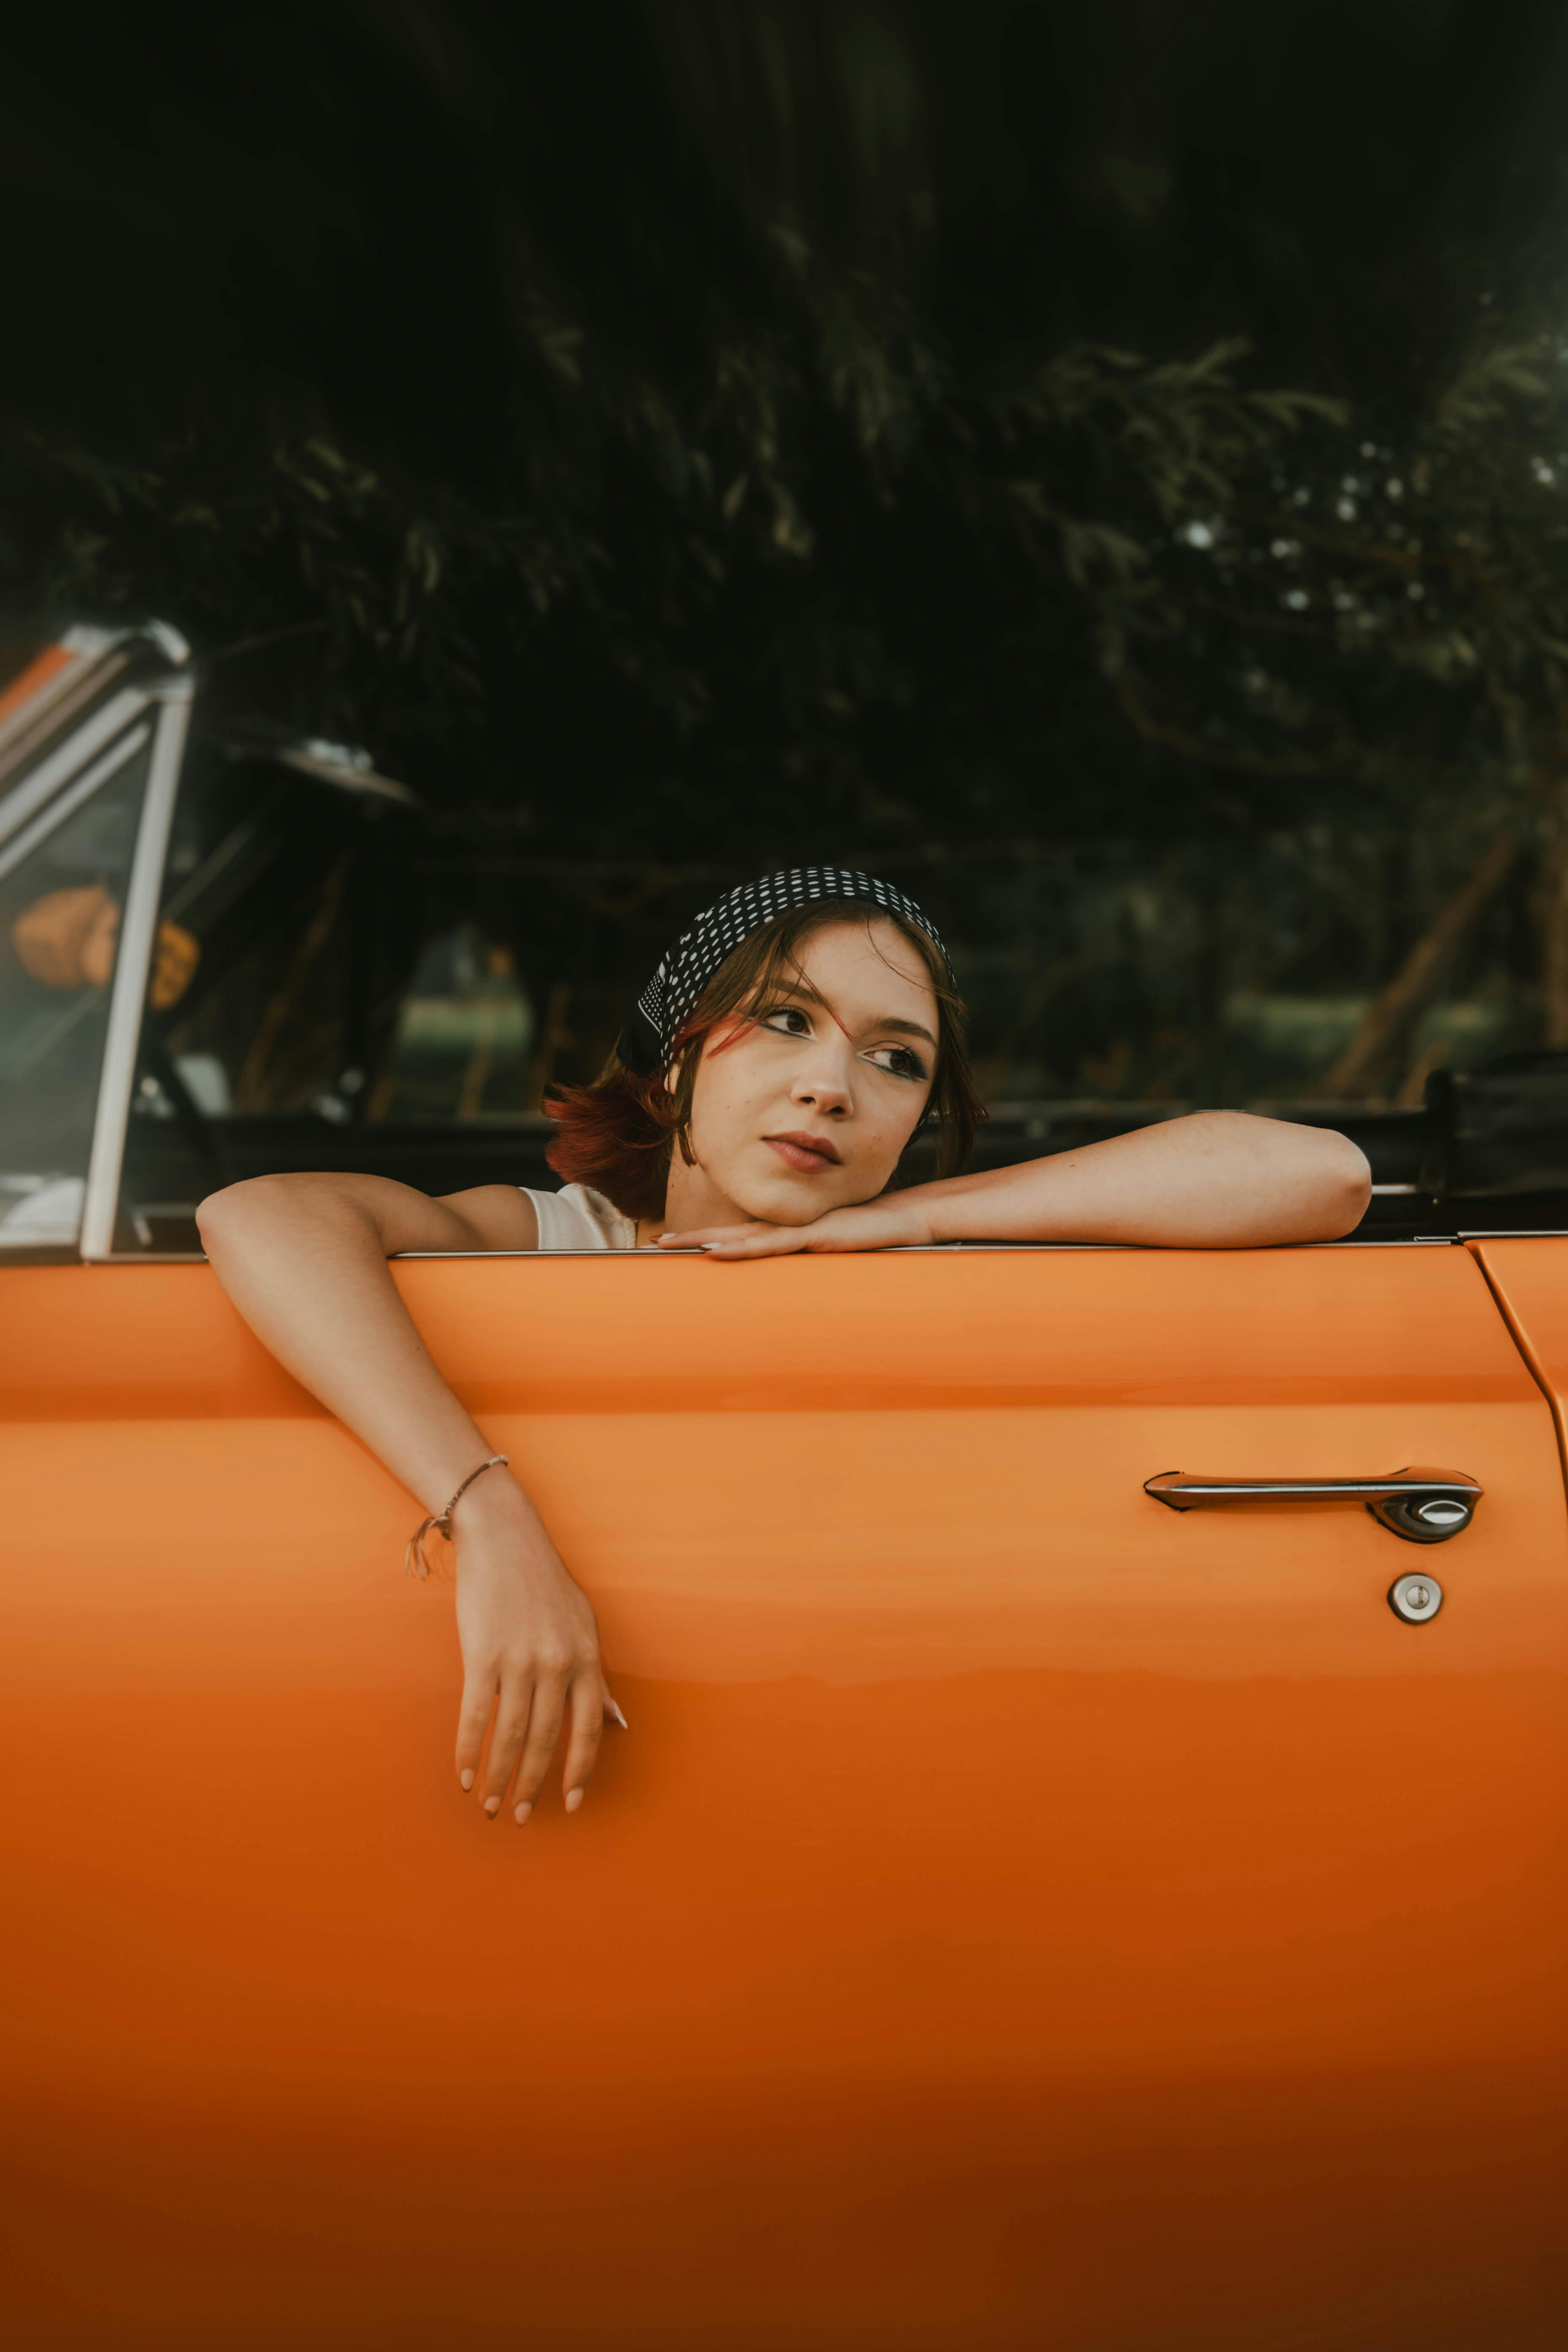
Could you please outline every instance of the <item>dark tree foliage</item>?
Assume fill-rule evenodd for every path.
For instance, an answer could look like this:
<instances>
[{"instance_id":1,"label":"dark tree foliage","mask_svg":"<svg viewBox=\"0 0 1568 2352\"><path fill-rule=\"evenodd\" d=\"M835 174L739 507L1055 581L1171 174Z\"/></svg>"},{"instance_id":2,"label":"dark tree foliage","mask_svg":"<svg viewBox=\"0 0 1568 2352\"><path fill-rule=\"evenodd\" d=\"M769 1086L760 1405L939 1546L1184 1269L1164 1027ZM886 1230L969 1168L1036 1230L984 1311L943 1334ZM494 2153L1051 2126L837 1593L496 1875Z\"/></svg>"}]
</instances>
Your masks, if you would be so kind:
<instances>
[{"instance_id":1,"label":"dark tree foliage","mask_svg":"<svg viewBox=\"0 0 1568 2352\"><path fill-rule=\"evenodd\" d=\"M94 24L38 14L5 36L0 224L8 316L0 583L8 617L157 611L187 629L222 681L312 728L357 737L519 874L588 860L658 939L672 902L779 853L879 859L985 924L963 876L985 862L1121 835L1217 862L1271 826L1423 808L1458 829L1530 810L1554 758L1565 647L1560 244L1568 21L1545 0L1500 12L1475 0L583 0L553 9L468 0L346 0L217 9L170 0Z\"/></svg>"}]
</instances>

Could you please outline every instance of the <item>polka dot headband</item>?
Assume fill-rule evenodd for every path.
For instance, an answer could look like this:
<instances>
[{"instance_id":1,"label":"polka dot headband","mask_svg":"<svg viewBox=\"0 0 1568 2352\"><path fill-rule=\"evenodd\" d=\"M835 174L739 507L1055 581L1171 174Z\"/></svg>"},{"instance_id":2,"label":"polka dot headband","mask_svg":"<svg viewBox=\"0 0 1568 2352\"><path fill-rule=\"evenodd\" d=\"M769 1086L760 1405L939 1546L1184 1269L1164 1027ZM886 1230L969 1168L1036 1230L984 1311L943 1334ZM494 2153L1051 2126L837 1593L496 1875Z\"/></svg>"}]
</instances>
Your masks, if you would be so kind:
<instances>
[{"instance_id":1,"label":"polka dot headband","mask_svg":"<svg viewBox=\"0 0 1568 2352\"><path fill-rule=\"evenodd\" d=\"M951 961L937 929L918 905L889 884L860 872L810 867L784 871L738 887L700 915L662 960L638 1000L617 1044L618 1057L626 1066L645 1076L668 1066L675 1040L708 983L736 946L774 918L827 898L863 903L900 917L918 927L934 944L952 975Z\"/></svg>"}]
</instances>

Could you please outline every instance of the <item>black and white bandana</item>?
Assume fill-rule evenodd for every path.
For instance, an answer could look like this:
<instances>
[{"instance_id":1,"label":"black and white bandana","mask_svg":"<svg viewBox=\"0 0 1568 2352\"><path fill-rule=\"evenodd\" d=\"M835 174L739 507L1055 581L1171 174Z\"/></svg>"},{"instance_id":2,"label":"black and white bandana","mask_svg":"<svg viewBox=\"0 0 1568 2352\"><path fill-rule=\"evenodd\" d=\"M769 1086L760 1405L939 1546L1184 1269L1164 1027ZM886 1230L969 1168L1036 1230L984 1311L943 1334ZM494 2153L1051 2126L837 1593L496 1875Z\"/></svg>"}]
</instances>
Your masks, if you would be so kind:
<instances>
[{"instance_id":1,"label":"black and white bandana","mask_svg":"<svg viewBox=\"0 0 1568 2352\"><path fill-rule=\"evenodd\" d=\"M663 958L637 1002L617 1044L618 1057L626 1067L645 1076L668 1066L677 1036L710 979L742 940L776 917L828 898L862 902L902 917L921 929L938 949L952 977L951 959L934 925L916 903L889 884L861 872L810 867L783 871L738 887L700 914Z\"/></svg>"}]
</instances>

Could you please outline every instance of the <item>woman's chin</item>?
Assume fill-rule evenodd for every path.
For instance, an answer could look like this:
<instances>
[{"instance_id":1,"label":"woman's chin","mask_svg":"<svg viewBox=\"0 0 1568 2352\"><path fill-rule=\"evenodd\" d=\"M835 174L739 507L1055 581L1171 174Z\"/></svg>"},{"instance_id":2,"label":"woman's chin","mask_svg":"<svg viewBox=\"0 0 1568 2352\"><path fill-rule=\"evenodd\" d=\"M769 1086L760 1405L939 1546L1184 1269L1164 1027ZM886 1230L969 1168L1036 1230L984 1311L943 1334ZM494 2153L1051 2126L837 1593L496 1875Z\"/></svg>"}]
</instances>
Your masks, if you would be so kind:
<instances>
[{"instance_id":1,"label":"woman's chin","mask_svg":"<svg viewBox=\"0 0 1568 2352\"><path fill-rule=\"evenodd\" d=\"M817 1202L781 1188L761 1187L748 1190L744 1199L736 1199L738 1219L791 1227L807 1224L822 1215L832 1203Z\"/></svg>"},{"instance_id":2,"label":"woman's chin","mask_svg":"<svg viewBox=\"0 0 1568 2352\"><path fill-rule=\"evenodd\" d=\"M841 1181L831 1184L826 1175L796 1174L782 1170L754 1181L738 1184L730 1195L741 1215L747 1219L789 1227L805 1225L861 1194L848 1194Z\"/></svg>"}]
</instances>

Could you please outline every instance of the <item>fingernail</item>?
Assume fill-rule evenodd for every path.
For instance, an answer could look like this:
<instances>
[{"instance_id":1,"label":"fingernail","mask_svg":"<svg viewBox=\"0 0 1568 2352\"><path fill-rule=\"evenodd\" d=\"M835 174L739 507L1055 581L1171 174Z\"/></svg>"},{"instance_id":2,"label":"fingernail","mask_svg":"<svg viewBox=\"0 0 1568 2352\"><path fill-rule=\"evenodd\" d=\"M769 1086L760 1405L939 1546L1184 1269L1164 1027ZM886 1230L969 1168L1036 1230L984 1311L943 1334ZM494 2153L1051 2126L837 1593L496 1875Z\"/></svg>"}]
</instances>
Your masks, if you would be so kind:
<instances>
[{"instance_id":1,"label":"fingernail","mask_svg":"<svg viewBox=\"0 0 1568 2352\"><path fill-rule=\"evenodd\" d=\"M606 1695L604 1705L604 1712L609 1719L624 1729L630 1729L625 1716L616 1701Z\"/></svg>"},{"instance_id":2,"label":"fingernail","mask_svg":"<svg viewBox=\"0 0 1568 2352\"><path fill-rule=\"evenodd\" d=\"M519 1825L525 1824L531 1813L532 1808L531 1801L522 1801L515 1807L515 1820Z\"/></svg>"},{"instance_id":3,"label":"fingernail","mask_svg":"<svg viewBox=\"0 0 1568 2352\"><path fill-rule=\"evenodd\" d=\"M460 1774L460 1785L464 1791L471 1790L474 1784L475 1775L474 1770L466 1769Z\"/></svg>"},{"instance_id":4,"label":"fingernail","mask_svg":"<svg viewBox=\"0 0 1568 2352\"><path fill-rule=\"evenodd\" d=\"M487 1815L493 1819L499 1811L501 1800L499 1796L492 1796L484 1801L484 1811Z\"/></svg>"},{"instance_id":5,"label":"fingernail","mask_svg":"<svg viewBox=\"0 0 1568 2352\"><path fill-rule=\"evenodd\" d=\"M580 1787L568 1792L565 1798L565 1809L569 1813L577 1811L583 1802L584 1791Z\"/></svg>"}]
</instances>

